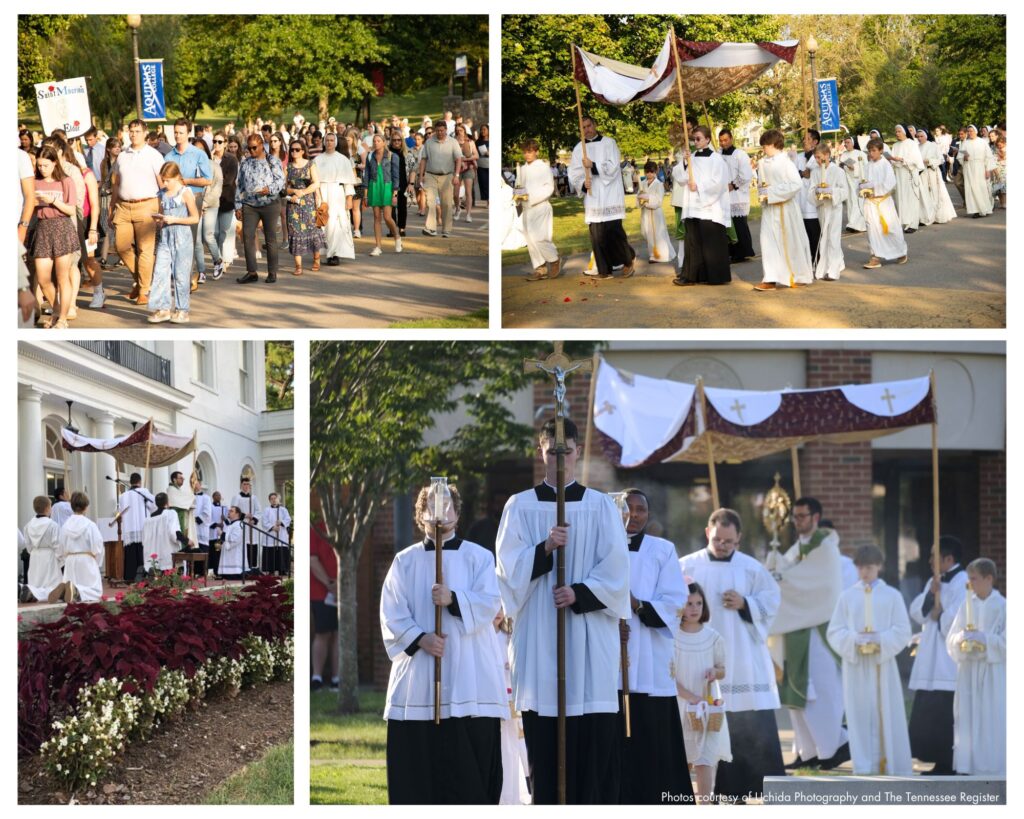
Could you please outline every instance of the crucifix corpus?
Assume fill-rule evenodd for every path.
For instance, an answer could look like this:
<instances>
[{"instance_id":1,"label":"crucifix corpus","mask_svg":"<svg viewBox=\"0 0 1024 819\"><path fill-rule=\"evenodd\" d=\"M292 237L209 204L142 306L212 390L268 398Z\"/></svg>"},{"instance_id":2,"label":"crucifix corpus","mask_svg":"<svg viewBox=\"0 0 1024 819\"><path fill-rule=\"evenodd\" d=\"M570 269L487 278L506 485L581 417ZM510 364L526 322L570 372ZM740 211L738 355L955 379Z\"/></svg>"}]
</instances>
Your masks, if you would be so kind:
<instances>
[{"instance_id":1,"label":"crucifix corpus","mask_svg":"<svg viewBox=\"0 0 1024 819\"><path fill-rule=\"evenodd\" d=\"M565 417L566 376L574 372L588 372L592 370L592 359L573 361L563 353L564 342L555 341L554 352L543 361L528 359L524 361L524 373L543 372L553 377L555 382L554 392L556 411L556 513L558 526L565 526L565 461L566 449L564 425ZM566 609L558 608L557 615L557 754L558 803L566 805ZM565 546L556 550L556 587L565 587Z\"/></svg>"}]
</instances>

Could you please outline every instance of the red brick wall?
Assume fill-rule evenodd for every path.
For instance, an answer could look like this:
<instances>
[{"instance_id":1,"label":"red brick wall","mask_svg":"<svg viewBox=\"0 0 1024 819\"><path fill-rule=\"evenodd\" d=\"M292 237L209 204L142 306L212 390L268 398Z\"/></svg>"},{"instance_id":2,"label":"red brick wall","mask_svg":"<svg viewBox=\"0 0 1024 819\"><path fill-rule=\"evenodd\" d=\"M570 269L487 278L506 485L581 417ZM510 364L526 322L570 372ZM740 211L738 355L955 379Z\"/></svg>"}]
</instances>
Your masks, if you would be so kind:
<instances>
[{"instance_id":1,"label":"red brick wall","mask_svg":"<svg viewBox=\"0 0 1024 819\"><path fill-rule=\"evenodd\" d=\"M800 451L802 494L816 497L823 505L825 517L831 520L841 534L844 544L851 545L872 539L872 454L870 442L840 445L815 442L806 445ZM871 354L865 351L821 349L807 351L806 366L807 388L814 388L851 383L868 383L871 379Z\"/></svg>"},{"instance_id":2,"label":"red brick wall","mask_svg":"<svg viewBox=\"0 0 1024 819\"><path fill-rule=\"evenodd\" d=\"M360 684L371 684L376 688L386 688L391 665L382 642L379 618L381 588L396 551L394 524L393 504L390 499L378 511L369 537L360 556L358 590L358 656Z\"/></svg>"},{"instance_id":3,"label":"red brick wall","mask_svg":"<svg viewBox=\"0 0 1024 819\"><path fill-rule=\"evenodd\" d=\"M997 565L999 573L998 588L1005 593L1006 589L1006 461L1005 452L984 454L979 457L979 538L980 556L992 559Z\"/></svg>"}]
</instances>

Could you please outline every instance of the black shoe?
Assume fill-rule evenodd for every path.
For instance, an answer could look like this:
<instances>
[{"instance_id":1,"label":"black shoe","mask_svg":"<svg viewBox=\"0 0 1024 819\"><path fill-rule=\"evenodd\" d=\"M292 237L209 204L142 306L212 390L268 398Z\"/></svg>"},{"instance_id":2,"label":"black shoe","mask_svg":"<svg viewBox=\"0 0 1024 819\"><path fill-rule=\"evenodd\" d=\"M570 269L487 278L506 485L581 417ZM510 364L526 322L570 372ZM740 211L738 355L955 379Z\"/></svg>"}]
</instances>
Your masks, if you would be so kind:
<instances>
[{"instance_id":1,"label":"black shoe","mask_svg":"<svg viewBox=\"0 0 1024 819\"><path fill-rule=\"evenodd\" d=\"M909 234L911 234L917 232L917 229L912 228L908 228L904 230L904 233Z\"/></svg>"},{"instance_id":2,"label":"black shoe","mask_svg":"<svg viewBox=\"0 0 1024 819\"><path fill-rule=\"evenodd\" d=\"M336 256L330 256L326 261L327 266L339 266L341 263L340 258Z\"/></svg>"},{"instance_id":3,"label":"black shoe","mask_svg":"<svg viewBox=\"0 0 1024 819\"><path fill-rule=\"evenodd\" d=\"M277 273L269 273L264 281L267 283L275 283L277 280Z\"/></svg>"},{"instance_id":4,"label":"black shoe","mask_svg":"<svg viewBox=\"0 0 1024 819\"><path fill-rule=\"evenodd\" d=\"M827 759L820 762L820 770L831 770L852 759L848 741L838 748L835 754Z\"/></svg>"},{"instance_id":5,"label":"black shoe","mask_svg":"<svg viewBox=\"0 0 1024 819\"><path fill-rule=\"evenodd\" d=\"M678 286L693 286L697 283L680 278L673 278L672 284Z\"/></svg>"},{"instance_id":6,"label":"black shoe","mask_svg":"<svg viewBox=\"0 0 1024 819\"><path fill-rule=\"evenodd\" d=\"M798 756L794 762L784 766L784 770L794 770L800 768L816 768L821 765L820 760L816 757L811 758L810 760L804 761Z\"/></svg>"},{"instance_id":7,"label":"black shoe","mask_svg":"<svg viewBox=\"0 0 1024 819\"><path fill-rule=\"evenodd\" d=\"M311 680L310 687L310 691L316 691L320 690L323 686L322 680Z\"/></svg>"},{"instance_id":8,"label":"black shoe","mask_svg":"<svg viewBox=\"0 0 1024 819\"><path fill-rule=\"evenodd\" d=\"M19 602L26 603L37 602L37 600L27 585L22 585L19 594Z\"/></svg>"},{"instance_id":9,"label":"black shoe","mask_svg":"<svg viewBox=\"0 0 1024 819\"><path fill-rule=\"evenodd\" d=\"M255 282L259 281L259 275L253 272L247 272L244 276L236 278L236 281L243 284Z\"/></svg>"}]
</instances>

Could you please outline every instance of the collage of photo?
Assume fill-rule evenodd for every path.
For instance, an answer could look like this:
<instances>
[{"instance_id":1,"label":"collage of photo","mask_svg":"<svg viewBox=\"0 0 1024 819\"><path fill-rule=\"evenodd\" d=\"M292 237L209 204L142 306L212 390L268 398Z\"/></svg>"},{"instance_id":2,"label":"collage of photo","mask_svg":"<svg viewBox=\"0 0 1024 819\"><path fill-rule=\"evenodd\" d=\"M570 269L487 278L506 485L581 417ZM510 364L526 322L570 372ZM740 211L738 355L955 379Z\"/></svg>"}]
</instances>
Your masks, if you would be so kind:
<instances>
[{"instance_id":1,"label":"collage of photo","mask_svg":"<svg viewBox=\"0 0 1024 819\"><path fill-rule=\"evenodd\" d=\"M18 571L17 758L8 783L19 805L278 805L298 817L323 806L434 805L1005 805L1007 801L1007 16L1003 14L554 14L484 7L479 14L18 14L18 317L4 339L16 382Z\"/></svg>"}]
</instances>

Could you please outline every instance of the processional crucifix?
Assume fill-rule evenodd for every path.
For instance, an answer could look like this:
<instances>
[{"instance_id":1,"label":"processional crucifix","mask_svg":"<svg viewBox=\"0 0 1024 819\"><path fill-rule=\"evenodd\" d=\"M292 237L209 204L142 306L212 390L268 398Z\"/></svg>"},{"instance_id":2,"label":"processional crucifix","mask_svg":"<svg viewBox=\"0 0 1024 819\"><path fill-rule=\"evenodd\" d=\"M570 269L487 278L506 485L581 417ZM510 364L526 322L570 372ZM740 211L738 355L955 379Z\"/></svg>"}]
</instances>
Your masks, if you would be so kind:
<instances>
[{"instance_id":1,"label":"processional crucifix","mask_svg":"<svg viewBox=\"0 0 1024 819\"><path fill-rule=\"evenodd\" d=\"M554 352L543 361L528 359L524 361L524 373L543 372L554 377L555 383L554 393L556 408L555 426L556 484L556 508L557 526L566 527L565 512L565 460L566 450L564 425L565 417L566 376L573 372L588 372L592 370L592 359L573 361L563 353L564 342L553 342ZM566 805L566 608L558 608L557 613L557 753L558 803ZM563 587L565 583L565 547L556 549L556 587Z\"/></svg>"}]
</instances>

